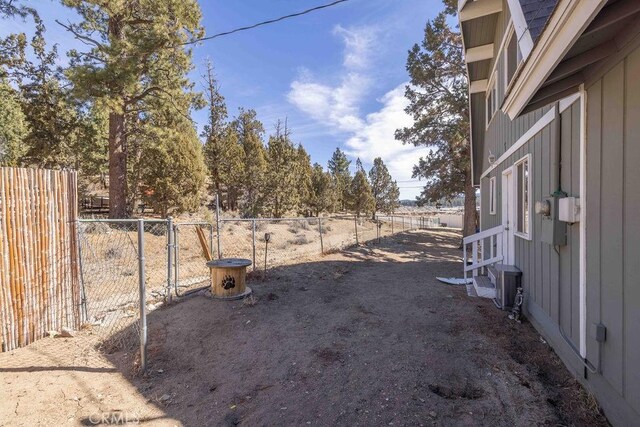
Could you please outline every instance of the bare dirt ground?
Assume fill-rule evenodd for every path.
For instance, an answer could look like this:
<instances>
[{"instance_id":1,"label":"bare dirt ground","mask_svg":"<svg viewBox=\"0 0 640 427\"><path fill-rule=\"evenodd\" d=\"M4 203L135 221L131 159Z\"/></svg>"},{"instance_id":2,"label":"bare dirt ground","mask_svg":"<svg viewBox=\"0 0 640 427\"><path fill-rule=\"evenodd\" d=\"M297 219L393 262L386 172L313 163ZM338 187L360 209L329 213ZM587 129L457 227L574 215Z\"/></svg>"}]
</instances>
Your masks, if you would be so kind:
<instances>
[{"instance_id":1,"label":"bare dirt ground","mask_svg":"<svg viewBox=\"0 0 640 427\"><path fill-rule=\"evenodd\" d=\"M137 355L127 353L99 354L92 348L92 337L87 333L68 339L45 339L25 348L0 355L0 425L89 425L112 416L153 425L465 425L518 426L541 425L607 425L595 404L530 325L513 323L488 300L467 297L464 286L450 286L437 282L435 276L457 276L461 270L458 233L447 231L413 231L386 238L381 242L271 270L265 279L253 278L249 284L254 289L255 303L214 301L201 294L149 313L149 371L144 377L131 368Z\"/></svg>"}]
</instances>

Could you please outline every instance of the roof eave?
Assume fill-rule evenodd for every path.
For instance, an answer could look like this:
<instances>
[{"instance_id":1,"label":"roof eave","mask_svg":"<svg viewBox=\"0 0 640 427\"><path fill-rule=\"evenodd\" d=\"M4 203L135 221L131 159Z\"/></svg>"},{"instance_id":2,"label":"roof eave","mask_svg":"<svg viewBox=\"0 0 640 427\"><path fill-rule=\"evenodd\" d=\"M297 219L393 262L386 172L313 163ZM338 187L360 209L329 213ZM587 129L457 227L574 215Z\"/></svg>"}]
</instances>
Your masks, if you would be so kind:
<instances>
[{"instance_id":1,"label":"roof eave","mask_svg":"<svg viewBox=\"0 0 640 427\"><path fill-rule=\"evenodd\" d=\"M502 111L509 116L512 120L519 116L548 77L595 16L606 4L607 0L583 2L576 0L564 0L559 2L544 30L539 37L511 85L502 106Z\"/></svg>"}]
</instances>

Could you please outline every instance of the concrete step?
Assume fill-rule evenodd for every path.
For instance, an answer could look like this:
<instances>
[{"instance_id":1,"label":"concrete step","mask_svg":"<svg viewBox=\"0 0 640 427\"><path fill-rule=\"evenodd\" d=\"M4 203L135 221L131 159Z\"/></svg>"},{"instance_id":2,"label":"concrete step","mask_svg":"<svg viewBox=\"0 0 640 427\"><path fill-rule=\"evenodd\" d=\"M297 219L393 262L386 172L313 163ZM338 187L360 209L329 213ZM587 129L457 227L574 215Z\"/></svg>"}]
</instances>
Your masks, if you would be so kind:
<instances>
[{"instance_id":1,"label":"concrete step","mask_svg":"<svg viewBox=\"0 0 640 427\"><path fill-rule=\"evenodd\" d=\"M473 285L476 292L479 297L494 299L496 298L496 290L495 286L491 281L491 279L487 276L475 276L474 279Z\"/></svg>"},{"instance_id":2,"label":"concrete step","mask_svg":"<svg viewBox=\"0 0 640 427\"><path fill-rule=\"evenodd\" d=\"M473 297L478 297L478 295L476 291L475 290L474 285L469 283L469 284L464 285L466 286L466 288L468 296Z\"/></svg>"}]
</instances>

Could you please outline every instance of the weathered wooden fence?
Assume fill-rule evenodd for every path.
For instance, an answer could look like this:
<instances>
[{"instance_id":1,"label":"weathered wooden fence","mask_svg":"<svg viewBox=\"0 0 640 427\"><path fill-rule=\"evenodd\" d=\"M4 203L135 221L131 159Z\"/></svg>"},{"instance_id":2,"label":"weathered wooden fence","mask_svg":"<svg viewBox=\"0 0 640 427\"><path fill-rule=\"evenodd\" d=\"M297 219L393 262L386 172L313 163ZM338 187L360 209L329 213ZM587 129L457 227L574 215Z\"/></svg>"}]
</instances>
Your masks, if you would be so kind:
<instances>
[{"instance_id":1,"label":"weathered wooden fence","mask_svg":"<svg viewBox=\"0 0 640 427\"><path fill-rule=\"evenodd\" d=\"M63 327L79 328L82 318L77 239L77 184L75 172L2 167L0 173L0 342L3 352L28 344L44 336L51 330L59 330Z\"/></svg>"}]
</instances>

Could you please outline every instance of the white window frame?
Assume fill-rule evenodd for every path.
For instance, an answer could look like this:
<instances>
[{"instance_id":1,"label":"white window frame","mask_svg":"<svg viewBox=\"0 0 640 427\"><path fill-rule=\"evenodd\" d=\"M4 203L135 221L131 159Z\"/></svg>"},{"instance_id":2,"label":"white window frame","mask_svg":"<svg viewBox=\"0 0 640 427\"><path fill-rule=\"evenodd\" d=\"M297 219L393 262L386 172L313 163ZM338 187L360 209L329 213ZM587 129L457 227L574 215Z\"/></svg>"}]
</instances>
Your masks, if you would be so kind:
<instances>
[{"instance_id":1,"label":"white window frame","mask_svg":"<svg viewBox=\"0 0 640 427\"><path fill-rule=\"evenodd\" d=\"M495 71L487 87L486 97L485 101L486 111L486 130L489 126L498 109L498 105L497 98L498 94L497 87L497 74ZM489 95L491 95L491 105L489 105Z\"/></svg>"},{"instance_id":2,"label":"white window frame","mask_svg":"<svg viewBox=\"0 0 640 427\"><path fill-rule=\"evenodd\" d=\"M527 154L515 162L513 167L514 173L514 192L516 208L515 225L514 235L515 235L526 240L532 240L532 222L533 218L532 216L533 212L532 207L532 171L531 154ZM525 211L525 205L520 206L519 193L520 189L518 188L519 174L518 166L527 161L527 187L528 203L527 210L528 217L527 228L524 232L518 230L518 223L519 215L522 214L524 223ZM524 192L524 187L522 189Z\"/></svg>"},{"instance_id":3,"label":"white window frame","mask_svg":"<svg viewBox=\"0 0 640 427\"><path fill-rule=\"evenodd\" d=\"M494 215L496 214L496 177L494 176L489 179L489 214Z\"/></svg>"},{"instance_id":4,"label":"white window frame","mask_svg":"<svg viewBox=\"0 0 640 427\"><path fill-rule=\"evenodd\" d=\"M509 54L509 46L511 42L513 37L517 37L516 34L515 29L512 25L508 31L506 41L502 49L501 53L503 60L503 79L505 91L505 95L507 93L511 82L509 79L509 60L508 62ZM519 68L523 61L523 55L518 40L516 40L516 61L517 63L515 67L513 77L517 74Z\"/></svg>"}]
</instances>

